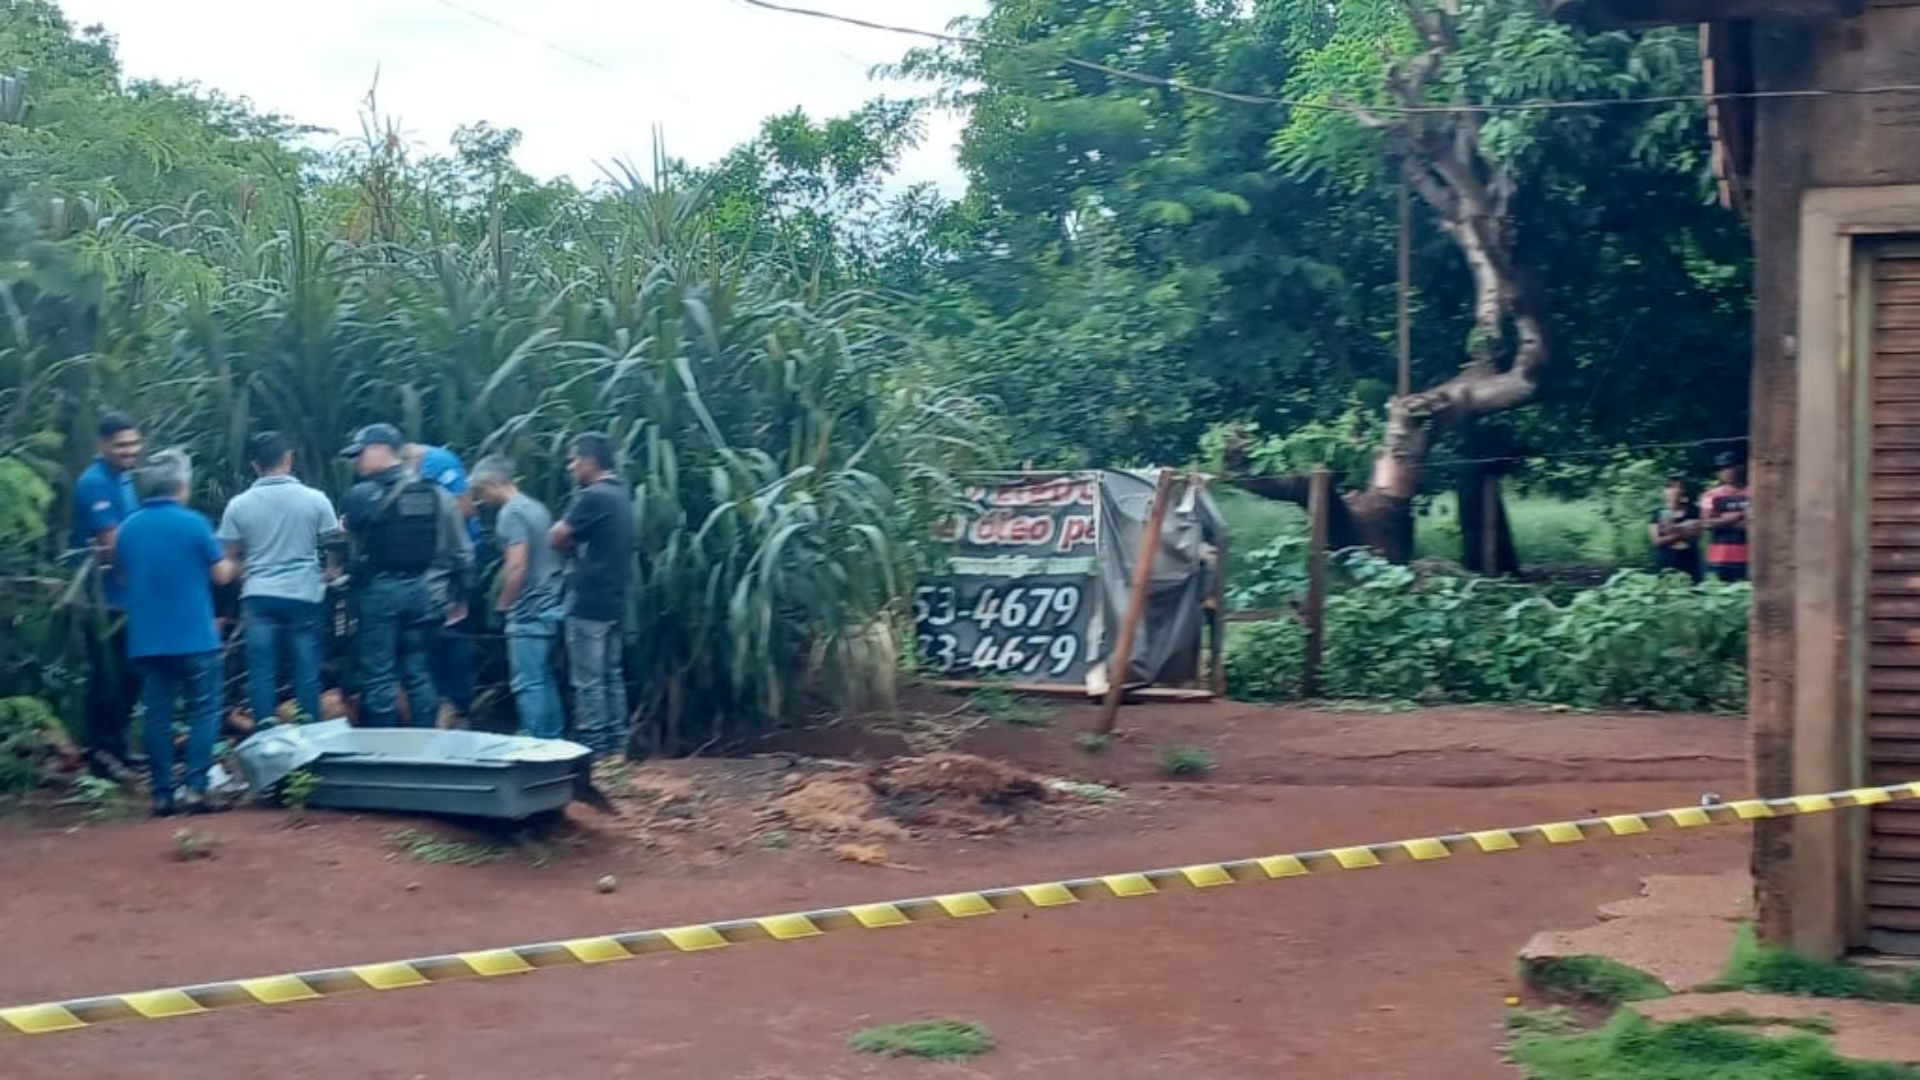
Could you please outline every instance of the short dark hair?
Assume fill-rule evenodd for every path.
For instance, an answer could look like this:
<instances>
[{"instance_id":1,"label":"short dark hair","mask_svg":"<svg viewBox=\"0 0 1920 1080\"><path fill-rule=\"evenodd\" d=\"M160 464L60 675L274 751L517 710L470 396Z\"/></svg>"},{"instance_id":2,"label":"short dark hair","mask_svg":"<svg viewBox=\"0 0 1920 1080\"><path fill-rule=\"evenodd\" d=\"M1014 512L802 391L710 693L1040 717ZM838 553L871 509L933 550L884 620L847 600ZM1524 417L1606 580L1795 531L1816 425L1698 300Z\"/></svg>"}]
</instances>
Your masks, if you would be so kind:
<instances>
[{"instance_id":1,"label":"short dark hair","mask_svg":"<svg viewBox=\"0 0 1920 1080\"><path fill-rule=\"evenodd\" d=\"M100 419L98 426L98 435L100 439L107 440L129 430L137 431L140 425L126 412L114 410L105 413Z\"/></svg>"},{"instance_id":2,"label":"short dark hair","mask_svg":"<svg viewBox=\"0 0 1920 1080\"><path fill-rule=\"evenodd\" d=\"M574 456L590 460L603 470L612 470L615 464L612 440L608 435L598 432L589 432L576 435L570 443L570 451Z\"/></svg>"},{"instance_id":3,"label":"short dark hair","mask_svg":"<svg viewBox=\"0 0 1920 1080\"><path fill-rule=\"evenodd\" d=\"M276 431L267 431L256 434L249 439L247 450L247 458L252 464L261 469L268 469L278 467L292 449L287 437Z\"/></svg>"}]
</instances>

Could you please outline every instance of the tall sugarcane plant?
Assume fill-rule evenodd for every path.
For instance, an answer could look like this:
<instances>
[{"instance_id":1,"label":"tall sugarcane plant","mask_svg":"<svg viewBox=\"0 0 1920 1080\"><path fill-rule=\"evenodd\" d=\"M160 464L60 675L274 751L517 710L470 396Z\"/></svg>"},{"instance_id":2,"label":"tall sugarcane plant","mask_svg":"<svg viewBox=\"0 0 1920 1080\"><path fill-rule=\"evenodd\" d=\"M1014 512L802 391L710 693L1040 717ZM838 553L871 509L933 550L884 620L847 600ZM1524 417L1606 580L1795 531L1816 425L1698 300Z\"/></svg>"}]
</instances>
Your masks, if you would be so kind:
<instances>
[{"instance_id":1,"label":"tall sugarcane plant","mask_svg":"<svg viewBox=\"0 0 1920 1080\"><path fill-rule=\"evenodd\" d=\"M814 689L831 689L851 638L897 615L930 517L950 494L953 470L975 464L988 442L970 403L915 380L917 343L881 301L716 232L701 187L661 161L646 179L632 173L531 228L511 228L499 213L470 215L482 230L366 228L385 217L352 209L352 190L304 191L295 181L241 203L152 210L135 224L86 231L83 266L66 261L80 287L16 281L15 322L51 319L55 334L15 327L6 361L45 389L30 405L21 395L3 399L16 442L33 433L52 472L83 462L85 418L107 403L137 413L155 442L188 445L199 459L205 497L216 503L246 481L239 451L248 432L270 427L293 435L302 474L337 494L348 479L332 456L350 429L365 422L396 421L413 437L469 453L503 452L515 459L527 490L557 506L568 496L561 460L570 434L599 429L615 437L621 477L634 489L638 553L628 621L638 738L651 748L683 751L736 738L796 713ZM399 164L384 162L368 198L389 199Z\"/></svg>"}]
</instances>

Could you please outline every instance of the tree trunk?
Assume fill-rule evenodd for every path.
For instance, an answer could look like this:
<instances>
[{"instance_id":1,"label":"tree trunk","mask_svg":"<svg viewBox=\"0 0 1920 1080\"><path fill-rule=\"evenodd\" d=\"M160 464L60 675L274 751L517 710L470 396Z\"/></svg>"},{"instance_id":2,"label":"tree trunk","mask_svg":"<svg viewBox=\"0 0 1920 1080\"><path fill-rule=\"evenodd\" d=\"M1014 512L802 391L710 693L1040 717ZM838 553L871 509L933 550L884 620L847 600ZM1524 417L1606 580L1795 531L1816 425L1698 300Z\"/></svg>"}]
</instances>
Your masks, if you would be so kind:
<instances>
[{"instance_id":1,"label":"tree trunk","mask_svg":"<svg viewBox=\"0 0 1920 1080\"><path fill-rule=\"evenodd\" d=\"M1462 466L1455 479L1455 489L1462 540L1461 565L1469 571L1488 576L1505 576L1519 573L1519 561L1502 492L1494 505L1494 520L1489 524L1485 511L1487 483L1499 473L1487 465ZM1495 563L1489 568L1485 555L1488 541L1487 531L1490 526L1494 531Z\"/></svg>"},{"instance_id":2,"label":"tree trunk","mask_svg":"<svg viewBox=\"0 0 1920 1080\"><path fill-rule=\"evenodd\" d=\"M1428 8L1423 0L1403 0L1424 51L1389 65L1387 86L1404 111L1382 114L1352 103L1344 106L1357 123L1381 132L1407 183L1432 210L1435 223L1460 252L1474 285L1474 326L1465 346L1466 362L1455 376L1422 392L1398 396L1389 403L1385 445L1377 456L1366 489L1345 496L1350 537L1394 561L1409 561L1413 555L1411 504L1420 487L1422 468L1436 428L1454 428L1531 401L1550 357L1542 293L1532 275L1518 264L1510 208L1517 180L1504 162L1487 151L1480 134L1486 115L1470 107L1441 112L1428 109L1435 82L1444 84L1449 60L1459 46L1456 6ZM1473 541L1482 536L1478 471L1469 471L1474 490L1461 504L1463 532L1469 541L1463 562L1470 566L1486 561ZM1305 504L1305 478L1278 478L1248 490ZM1513 570L1516 559L1504 510L1497 510L1490 526L1501 531L1496 570ZM1470 513L1476 528L1466 528Z\"/></svg>"}]
</instances>

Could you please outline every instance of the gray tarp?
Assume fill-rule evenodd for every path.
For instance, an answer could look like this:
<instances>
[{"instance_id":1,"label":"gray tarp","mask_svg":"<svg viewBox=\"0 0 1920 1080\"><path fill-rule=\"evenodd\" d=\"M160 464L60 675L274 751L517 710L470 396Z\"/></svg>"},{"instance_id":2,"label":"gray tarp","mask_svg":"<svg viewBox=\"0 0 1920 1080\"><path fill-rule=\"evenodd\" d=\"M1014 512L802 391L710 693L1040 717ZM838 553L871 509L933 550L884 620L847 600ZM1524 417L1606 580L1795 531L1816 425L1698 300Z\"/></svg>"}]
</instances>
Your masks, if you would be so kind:
<instances>
[{"instance_id":1,"label":"gray tarp","mask_svg":"<svg viewBox=\"0 0 1920 1080\"><path fill-rule=\"evenodd\" d=\"M1126 685L1180 682L1196 677L1206 614L1202 604L1213 584L1211 577L1228 547L1225 522L1202 481L1176 482L1153 569L1146 615L1135 640ZM1101 493L1097 569L1101 599L1097 637L1107 654L1115 647L1131 588L1134 568L1160 470L1106 470L1099 473ZM1098 672L1089 678L1090 689L1101 680Z\"/></svg>"}]
</instances>

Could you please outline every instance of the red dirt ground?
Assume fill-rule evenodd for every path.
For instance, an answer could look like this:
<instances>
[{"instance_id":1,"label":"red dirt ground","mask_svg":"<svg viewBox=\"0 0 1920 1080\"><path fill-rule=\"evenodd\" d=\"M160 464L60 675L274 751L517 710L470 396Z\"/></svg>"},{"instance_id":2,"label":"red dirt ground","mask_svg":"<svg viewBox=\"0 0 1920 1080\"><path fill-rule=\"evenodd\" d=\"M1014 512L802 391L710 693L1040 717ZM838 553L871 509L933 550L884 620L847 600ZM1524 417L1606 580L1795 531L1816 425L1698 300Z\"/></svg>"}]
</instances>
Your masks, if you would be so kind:
<instances>
[{"instance_id":1,"label":"red dirt ground","mask_svg":"<svg viewBox=\"0 0 1920 1080\"><path fill-rule=\"evenodd\" d=\"M617 964L1 1041L5 1077L610 1077L701 1080L823 1080L827 1078L1332 1077L1474 1080L1507 1074L1498 1050L1504 996L1515 991L1514 954L1535 930L1585 923L1599 904L1635 894L1643 876L1734 869L1746 858L1743 832L1722 828L1134 900ZM280 812L248 811L190 823L219 842L214 859L175 862L174 822L134 822L70 830L15 821L0 827L0 1005L1040 880L1693 803L1704 790L1743 794L1744 731L1737 718L1604 716L1477 710L1388 714L1291 712L1223 704L1130 708L1122 722L1133 735L1092 756L1072 746L1087 713L1064 709L1045 730L981 727L960 743L1046 772L1124 782L1130 797L1100 812L1048 816L994 837L892 843L893 858L922 872L839 863L817 848L723 843L704 854L634 847L605 830L539 868L516 854L482 867L424 865L393 855L386 836L407 821L322 814L294 829ZM938 1065L865 1058L846 1044L864 1026L938 1017L969 1019L992 1028L1000 1048L971 1062ZM1207 745L1221 765L1207 783L1162 783L1154 768L1160 748ZM886 746L830 733L787 749L840 757ZM603 873L621 879L612 895L593 888Z\"/></svg>"}]
</instances>

